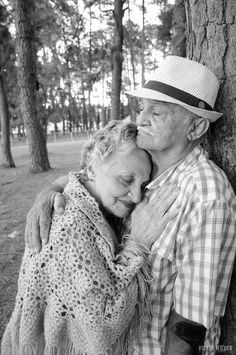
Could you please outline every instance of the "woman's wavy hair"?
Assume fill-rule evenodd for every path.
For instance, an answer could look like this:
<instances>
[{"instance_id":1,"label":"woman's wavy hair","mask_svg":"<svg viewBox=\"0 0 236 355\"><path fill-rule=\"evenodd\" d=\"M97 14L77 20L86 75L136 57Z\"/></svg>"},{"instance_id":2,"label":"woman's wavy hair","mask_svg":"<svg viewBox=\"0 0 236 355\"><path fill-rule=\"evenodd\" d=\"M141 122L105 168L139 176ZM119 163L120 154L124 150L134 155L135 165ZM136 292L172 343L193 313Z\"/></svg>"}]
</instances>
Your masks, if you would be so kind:
<instances>
[{"instance_id":1,"label":"woman's wavy hair","mask_svg":"<svg viewBox=\"0 0 236 355\"><path fill-rule=\"evenodd\" d=\"M106 126L102 129L97 132L84 146L82 151L80 168L82 172L82 176L84 180L88 179L87 169L88 165L97 159L105 160L114 152L119 148L122 149L132 150L136 146L137 128L135 124L131 122L117 121L113 120ZM126 147L125 143L128 143Z\"/></svg>"}]
</instances>

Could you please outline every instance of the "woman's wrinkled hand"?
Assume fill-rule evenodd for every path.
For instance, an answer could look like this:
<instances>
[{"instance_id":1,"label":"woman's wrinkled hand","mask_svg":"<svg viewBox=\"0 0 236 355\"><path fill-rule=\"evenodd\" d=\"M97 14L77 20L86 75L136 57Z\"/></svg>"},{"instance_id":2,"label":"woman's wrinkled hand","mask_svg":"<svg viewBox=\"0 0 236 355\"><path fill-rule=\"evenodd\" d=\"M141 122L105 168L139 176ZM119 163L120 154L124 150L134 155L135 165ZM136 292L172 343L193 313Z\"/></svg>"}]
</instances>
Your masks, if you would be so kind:
<instances>
[{"instance_id":1,"label":"woman's wrinkled hand","mask_svg":"<svg viewBox=\"0 0 236 355\"><path fill-rule=\"evenodd\" d=\"M25 242L29 248L33 249L34 253L40 252L42 246L48 242L51 222L52 216L52 210L59 214L63 214L65 207L65 198L63 194L52 189L48 188L41 191L36 198L34 203L27 215L26 221L25 236Z\"/></svg>"},{"instance_id":2,"label":"woman's wrinkled hand","mask_svg":"<svg viewBox=\"0 0 236 355\"><path fill-rule=\"evenodd\" d=\"M144 197L143 201L137 205L131 216L131 235L135 237L139 241L145 245L150 249L152 245L161 234L164 230L166 226L170 221L176 217L179 212L179 205L175 206L174 202L175 202L179 192L179 188L175 185L164 185L158 193L154 192L150 198Z\"/></svg>"}]
</instances>

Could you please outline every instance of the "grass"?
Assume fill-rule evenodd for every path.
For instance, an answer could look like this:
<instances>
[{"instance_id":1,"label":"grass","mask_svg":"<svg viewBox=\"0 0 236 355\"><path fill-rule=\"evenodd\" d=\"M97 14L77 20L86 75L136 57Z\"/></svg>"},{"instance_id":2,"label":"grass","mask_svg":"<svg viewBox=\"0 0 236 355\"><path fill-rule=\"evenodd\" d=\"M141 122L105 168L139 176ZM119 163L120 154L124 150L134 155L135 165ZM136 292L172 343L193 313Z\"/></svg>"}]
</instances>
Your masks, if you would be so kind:
<instances>
[{"instance_id":1,"label":"grass","mask_svg":"<svg viewBox=\"0 0 236 355\"><path fill-rule=\"evenodd\" d=\"M36 194L43 188L47 186L57 178L66 174L70 171L74 171L78 170L81 149L86 139L80 139L82 140L53 143L48 143L48 150L49 158L52 169L44 173L34 174L29 174L29 159L27 150L27 146L13 146L11 150L16 167L10 169L0 168L0 342L2 337L5 327L8 322L14 306L17 289L17 283L20 264L24 249L24 234L26 214L32 205Z\"/></svg>"}]
</instances>

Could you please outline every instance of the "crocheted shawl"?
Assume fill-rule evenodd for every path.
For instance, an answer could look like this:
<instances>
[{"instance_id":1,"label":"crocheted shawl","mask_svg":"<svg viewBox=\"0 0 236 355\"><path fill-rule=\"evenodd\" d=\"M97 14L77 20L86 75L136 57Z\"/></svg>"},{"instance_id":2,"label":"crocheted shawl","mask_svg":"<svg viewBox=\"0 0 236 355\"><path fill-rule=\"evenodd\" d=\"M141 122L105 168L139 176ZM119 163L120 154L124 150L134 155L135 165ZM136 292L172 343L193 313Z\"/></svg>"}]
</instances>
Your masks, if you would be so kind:
<instances>
[{"instance_id":1,"label":"crocheted shawl","mask_svg":"<svg viewBox=\"0 0 236 355\"><path fill-rule=\"evenodd\" d=\"M127 350L132 348L132 341L142 327L140 316L140 306L146 297L146 282L143 272L143 257L137 248L135 254L126 247L119 255L115 256L113 232L100 211L96 201L79 181L80 174L69 173L69 182L64 192L67 202L65 212L62 216L54 215L48 244L44 246L39 254L35 255L27 247L24 254L20 271L17 296L14 311L5 332L2 343L2 355L37 355L41 354L60 355L82 355L127 354Z\"/></svg>"}]
</instances>

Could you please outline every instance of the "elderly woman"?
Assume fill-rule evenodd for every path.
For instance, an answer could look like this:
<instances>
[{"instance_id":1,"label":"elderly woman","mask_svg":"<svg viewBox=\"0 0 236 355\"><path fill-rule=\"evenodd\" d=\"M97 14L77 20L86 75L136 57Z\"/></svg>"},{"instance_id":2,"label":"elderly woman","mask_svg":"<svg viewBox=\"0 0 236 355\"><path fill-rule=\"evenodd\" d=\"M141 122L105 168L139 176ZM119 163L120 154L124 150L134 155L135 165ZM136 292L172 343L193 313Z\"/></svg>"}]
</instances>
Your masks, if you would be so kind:
<instances>
[{"instance_id":1,"label":"elderly woman","mask_svg":"<svg viewBox=\"0 0 236 355\"><path fill-rule=\"evenodd\" d=\"M174 196L167 198L171 191L166 191L166 203L159 209L151 208L150 219L155 214L160 221L158 230L153 233L147 224L145 241L140 234L127 238L120 245L119 234L123 226L121 221L127 217L141 198L143 189L149 180L152 167L149 153L135 146L136 130L135 125L112 122L109 126L95 135L94 139L84 148L82 163L82 170L78 173L70 173L68 183L64 191L66 199L66 208L63 215L54 214L51 227L49 243L43 246L41 253L34 255L30 249L26 247L20 272L17 297L14 311L5 332L2 343L2 354L21 355L33 354L82 355L127 354L142 327L142 316L148 308L146 283L148 275L145 259L151 244L173 215L163 216L169 205L173 202ZM113 216L118 217L120 223L114 223ZM120 225L119 231L113 228Z\"/></svg>"}]
</instances>

